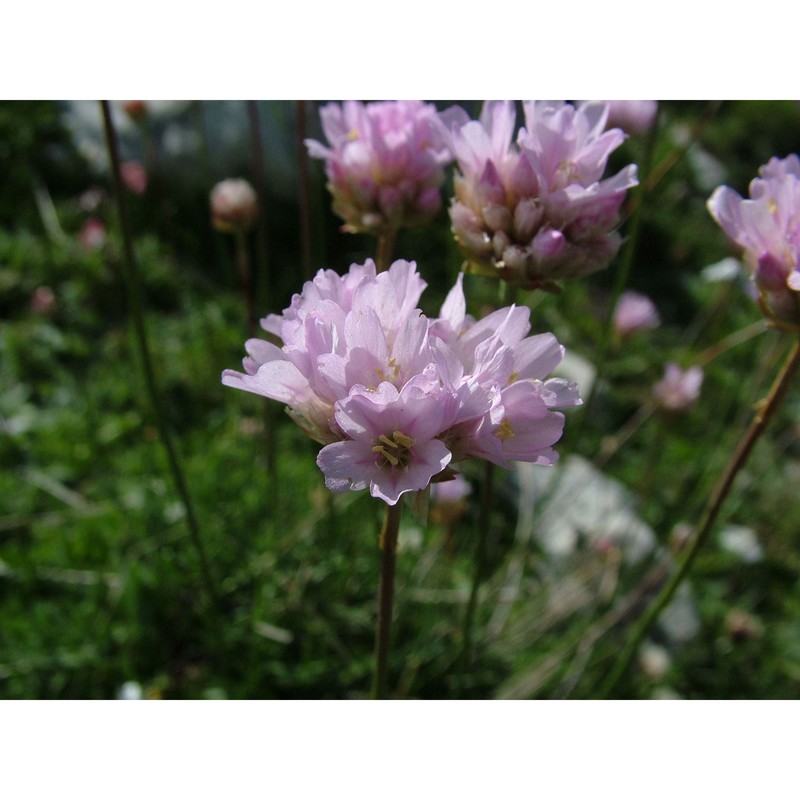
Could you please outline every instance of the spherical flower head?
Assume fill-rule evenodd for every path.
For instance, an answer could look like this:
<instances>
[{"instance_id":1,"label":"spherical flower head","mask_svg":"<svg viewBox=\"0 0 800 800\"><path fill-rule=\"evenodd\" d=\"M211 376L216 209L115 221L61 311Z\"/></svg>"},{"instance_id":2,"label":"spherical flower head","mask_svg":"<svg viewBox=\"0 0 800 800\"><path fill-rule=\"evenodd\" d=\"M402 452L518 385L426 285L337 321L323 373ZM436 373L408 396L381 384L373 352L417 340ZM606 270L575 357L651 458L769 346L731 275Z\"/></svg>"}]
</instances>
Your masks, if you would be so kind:
<instances>
[{"instance_id":1,"label":"spherical flower head","mask_svg":"<svg viewBox=\"0 0 800 800\"><path fill-rule=\"evenodd\" d=\"M658 109L658 101L650 100L612 100L608 102L609 110L607 128L617 127L632 135L638 135L646 133L653 127Z\"/></svg>"},{"instance_id":2,"label":"spherical flower head","mask_svg":"<svg viewBox=\"0 0 800 800\"><path fill-rule=\"evenodd\" d=\"M749 199L743 199L738 193L726 186L718 187L712 195L707 204L710 213L731 239L744 250L744 260L756 285L762 310L775 325L795 330L800 329L800 159L794 154L784 159L773 158L760 168L760 176L752 181L749 188Z\"/></svg>"},{"instance_id":3,"label":"spherical flower head","mask_svg":"<svg viewBox=\"0 0 800 800\"><path fill-rule=\"evenodd\" d=\"M312 140L305 140L310 156L324 160L329 189L332 193L334 211L345 221L345 231L381 234L428 223L441 207L440 189L445 177L444 168L452 159L442 139L441 123L435 106L418 101L381 102L367 104L348 100L341 105L332 102L321 109L320 118L328 145Z\"/></svg>"},{"instance_id":4,"label":"spherical flower head","mask_svg":"<svg viewBox=\"0 0 800 800\"><path fill-rule=\"evenodd\" d=\"M610 153L625 139L621 130L605 130L608 108L604 103L585 103L576 107L566 103L524 103L526 125L513 142L517 114L513 102L501 101L485 103L479 121L469 121L450 115L449 144L459 164L450 216L456 241L468 260L467 269L532 288L547 288L554 280L586 274L605 267L618 252L621 240L615 229L626 190L637 184L635 165L630 165L608 180L601 180Z\"/></svg>"},{"instance_id":5,"label":"spherical flower head","mask_svg":"<svg viewBox=\"0 0 800 800\"><path fill-rule=\"evenodd\" d=\"M620 297L614 312L613 325L617 334L622 337L626 337L638 332L658 327L661 321L657 309L651 300L645 295L632 291L626 291Z\"/></svg>"},{"instance_id":6,"label":"spherical flower head","mask_svg":"<svg viewBox=\"0 0 800 800\"><path fill-rule=\"evenodd\" d=\"M393 506L404 493L425 489L451 462L472 458L486 459L507 468L513 460L549 465L558 458L553 446L561 438L565 417L554 409L580 404L576 385L547 377L565 353L552 334L530 336L529 309L512 306L497 311L477 322L467 315L461 277L448 295L439 319L427 319L416 306L425 285L412 262L398 260L380 274L372 262L352 266L346 275L320 270L284 312L261 321L264 328L282 341L282 347L256 338L248 341L243 373L224 370L222 383L283 402L292 418L313 439L324 445L316 461L332 491L369 489L374 496Z\"/></svg>"},{"instance_id":7,"label":"spherical flower head","mask_svg":"<svg viewBox=\"0 0 800 800\"><path fill-rule=\"evenodd\" d=\"M258 205L256 193L252 186L244 179L227 179L215 185L210 194L210 205L213 227L224 232L240 233L249 230L258 218Z\"/></svg>"},{"instance_id":8,"label":"spherical flower head","mask_svg":"<svg viewBox=\"0 0 800 800\"><path fill-rule=\"evenodd\" d=\"M698 399L704 375L702 369L696 365L684 371L676 363L666 363L664 378L653 386L653 393L660 406L667 411L684 411L690 408Z\"/></svg>"}]
</instances>

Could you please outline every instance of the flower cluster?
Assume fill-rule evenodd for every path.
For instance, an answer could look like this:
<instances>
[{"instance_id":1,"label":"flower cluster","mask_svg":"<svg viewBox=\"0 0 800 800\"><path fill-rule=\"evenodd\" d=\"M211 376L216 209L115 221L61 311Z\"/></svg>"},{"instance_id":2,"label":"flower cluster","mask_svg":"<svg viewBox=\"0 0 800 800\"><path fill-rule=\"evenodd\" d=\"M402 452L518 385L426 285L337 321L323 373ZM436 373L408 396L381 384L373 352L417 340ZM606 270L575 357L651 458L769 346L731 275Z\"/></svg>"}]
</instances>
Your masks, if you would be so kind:
<instances>
[{"instance_id":1,"label":"flower cluster","mask_svg":"<svg viewBox=\"0 0 800 800\"><path fill-rule=\"evenodd\" d=\"M438 319L427 319L416 306L425 286L413 262L395 261L387 271L378 274L370 259L341 276L330 270L320 270L280 316L271 314L261 322L266 331L279 337L283 347L255 338L246 343L245 373L225 370L222 383L286 403L290 415L309 436L323 445L316 461L332 491L370 489L371 494L394 506L403 493L423 489L451 463L470 458L486 459L505 468L514 460L552 465L558 457L552 446L562 437L564 415L552 410L581 403L575 384L547 376L561 360L565 351L552 334L529 335L529 308L513 306L496 311L478 321L467 315L461 277L447 296Z\"/></svg>"},{"instance_id":2,"label":"flower cluster","mask_svg":"<svg viewBox=\"0 0 800 800\"><path fill-rule=\"evenodd\" d=\"M619 221L619 211L627 189L637 184L636 165L629 165L612 178L601 180L610 153L623 142L625 135L619 129L605 130L609 110L606 103L588 102L575 106L561 102L524 102L525 124L513 142L516 118L513 102L497 101L484 104L479 122L452 114L447 138L460 170L455 179L455 196L450 211L453 231L460 248L468 260L468 269L530 287L546 286L549 281L591 273L608 265L619 249L622 240L615 229Z\"/></svg>"},{"instance_id":3,"label":"flower cluster","mask_svg":"<svg viewBox=\"0 0 800 800\"><path fill-rule=\"evenodd\" d=\"M381 234L429 222L441 208L440 188L445 178L444 168L452 159L442 139L442 124L435 106L418 101L385 102L366 104L347 100L342 106L331 102L321 109L320 116L328 146L314 140L305 140L310 156L325 160L328 185L334 200L334 211L344 220L346 231Z\"/></svg>"},{"instance_id":4,"label":"flower cluster","mask_svg":"<svg viewBox=\"0 0 800 800\"><path fill-rule=\"evenodd\" d=\"M754 179L749 186L750 198L746 200L727 186L717 187L707 204L711 215L734 242L744 249L744 260L755 281L762 309L766 315L779 325L794 328L800 327L800 158L794 154L784 159L773 158L759 170L760 177Z\"/></svg>"}]
</instances>

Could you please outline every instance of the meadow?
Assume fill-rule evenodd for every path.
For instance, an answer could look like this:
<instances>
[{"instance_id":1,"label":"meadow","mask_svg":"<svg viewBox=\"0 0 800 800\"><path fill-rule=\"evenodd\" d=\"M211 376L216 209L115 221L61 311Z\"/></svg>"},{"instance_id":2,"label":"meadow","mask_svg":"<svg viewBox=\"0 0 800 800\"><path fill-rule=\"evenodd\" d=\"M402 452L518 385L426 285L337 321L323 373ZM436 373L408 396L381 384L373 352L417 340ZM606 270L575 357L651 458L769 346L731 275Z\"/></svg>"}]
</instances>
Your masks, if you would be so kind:
<instances>
[{"instance_id":1,"label":"meadow","mask_svg":"<svg viewBox=\"0 0 800 800\"><path fill-rule=\"evenodd\" d=\"M622 189L607 232L562 259L552 237L515 272L507 244L470 239L474 216L450 214L503 182L442 155L442 181L403 220L395 194L379 200L391 224L352 214L361 194L331 196L319 102L108 103L112 147L99 102L0 102L0 625L1 698L328 699L479 699L610 698L795 699L800 689L800 514L793 486L800 473L800 393L791 378L775 383L783 362L793 370L798 328L791 280L753 264L709 212L707 201L724 184L744 197L762 165L800 152L800 105L789 101L664 101L648 124L620 116L626 134L607 156L603 180L636 166L636 179ZM563 433L505 468L479 455L514 441L508 425L477 445L440 432L430 439L438 467L390 501L380 488L349 491L316 463L321 450L356 440L339 428L355 415L351 389L330 430L304 410L287 417L284 402L222 384L223 370L240 371L247 338L272 339L257 321L283 312L321 268L342 276L373 258L383 270L398 259L413 263L426 287L417 304L427 319L454 319L451 290L461 280L467 312L478 321L511 306L530 311L530 336L554 335L566 354L553 369L556 396L574 384L583 403L563 403ZM247 179L258 200L241 217L209 204L212 188L229 178ZM394 569L389 621L376 670L379 576ZM392 473L409 437L390 428L376 451L380 469ZM397 528L396 564L388 566L378 540L391 508ZM702 371L702 382L665 384L667 365ZM479 120L481 102L436 102L437 114L460 105L465 119ZM799 204L784 245L797 267ZM625 320L619 302L649 298ZM736 448L750 429L753 439L737 464ZM497 205L515 213L507 184ZM526 114L517 102L514 138ZM768 407L762 428L751 424Z\"/></svg>"}]
</instances>

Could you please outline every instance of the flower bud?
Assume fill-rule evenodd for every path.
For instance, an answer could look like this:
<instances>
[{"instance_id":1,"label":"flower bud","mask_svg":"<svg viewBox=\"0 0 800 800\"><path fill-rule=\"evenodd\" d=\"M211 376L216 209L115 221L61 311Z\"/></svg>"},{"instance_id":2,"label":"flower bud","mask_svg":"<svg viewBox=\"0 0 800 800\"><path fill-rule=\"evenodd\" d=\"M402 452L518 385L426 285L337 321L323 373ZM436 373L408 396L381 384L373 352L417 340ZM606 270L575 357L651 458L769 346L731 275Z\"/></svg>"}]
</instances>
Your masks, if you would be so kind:
<instances>
[{"instance_id":1,"label":"flower bud","mask_svg":"<svg viewBox=\"0 0 800 800\"><path fill-rule=\"evenodd\" d=\"M225 232L244 232L251 228L258 216L258 206L256 193L250 184L244 179L227 179L217 184L210 193L210 200L212 223L217 230Z\"/></svg>"}]
</instances>

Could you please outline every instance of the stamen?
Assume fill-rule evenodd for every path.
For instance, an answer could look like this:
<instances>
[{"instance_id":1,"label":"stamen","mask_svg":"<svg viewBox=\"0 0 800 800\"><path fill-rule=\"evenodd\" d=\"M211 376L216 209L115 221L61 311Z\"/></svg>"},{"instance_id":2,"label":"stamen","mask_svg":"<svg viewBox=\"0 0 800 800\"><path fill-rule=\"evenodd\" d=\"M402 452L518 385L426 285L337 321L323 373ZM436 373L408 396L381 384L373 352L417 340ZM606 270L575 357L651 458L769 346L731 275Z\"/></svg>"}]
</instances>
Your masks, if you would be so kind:
<instances>
[{"instance_id":1,"label":"stamen","mask_svg":"<svg viewBox=\"0 0 800 800\"><path fill-rule=\"evenodd\" d=\"M510 422L505 418L494 433L495 436L502 442L509 438L514 437L515 433Z\"/></svg>"},{"instance_id":2,"label":"stamen","mask_svg":"<svg viewBox=\"0 0 800 800\"><path fill-rule=\"evenodd\" d=\"M372 451L379 454L385 458L392 466L396 466L400 463L398 458L387 451L386 448L380 445L377 445L372 448Z\"/></svg>"},{"instance_id":3,"label":"stamen","mask_svg":"<svg viewBox=\"0 0 800 800\"><path fill-rule=\"evenodd\" d=\"M389 447L396 448L399 446L397 442L391 439L382 433L379 437L379 440Z\"/></svg>"},{"instance_id":4,"label":"stamen","mask_svg":"<svg viewBox=\"0 0 800 800\"><path fill-rule=\"evenodd\" d=\"M399 431L393 431L393 438L398 444L408 448L413 447L415 442L413 438L407 436Z\"/></svg>"}]
</instances>

